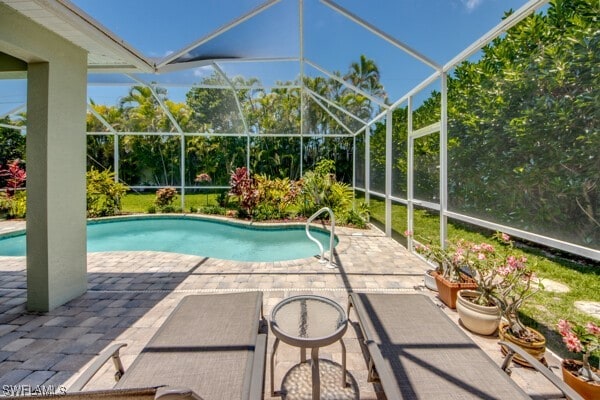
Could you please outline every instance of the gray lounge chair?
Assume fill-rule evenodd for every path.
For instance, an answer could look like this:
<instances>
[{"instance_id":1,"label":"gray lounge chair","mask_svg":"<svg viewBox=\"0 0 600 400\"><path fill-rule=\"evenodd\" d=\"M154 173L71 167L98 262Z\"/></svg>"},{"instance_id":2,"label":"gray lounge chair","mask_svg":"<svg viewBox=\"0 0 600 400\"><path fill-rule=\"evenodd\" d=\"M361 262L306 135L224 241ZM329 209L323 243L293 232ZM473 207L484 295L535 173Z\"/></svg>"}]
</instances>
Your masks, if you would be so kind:
<instances>
[{"instance_id":1,"label":"gray lounge chair","mask_svg":"<svg viewBox=\"0 0 600 400\"><path fill-rule=\"evenodd\" d=\"M528 395L486 354L426 296L418 294L379 294L351 293L348 308L354 307L368 354L369 381L380 381L388 400L403 399L530 399ZM569 398L580 399L578 395L538 361L533 360L540 371ZM511 348L504 366L505 370L514 353L521 350Z\"/></svg>"},{"instance_id":2,"label":"gray lounge chair","mask_svg":"<svg viewBox=\"0 0 600 400\"><path fill-rule=\"evenodd\" d=\"M242 399L257 400L263 398L266 354L267 326L262 313L262 293L257 292L187 296L180 303L125 372L119 358L119 349L123 344L117 344L110 347L89 367L71 387L69 391L79 391L108 359L112 357L117 369L116 377L118 381L115 389L138 388L165 385L190 389L195 394L205 400L221 399L226 400Z\"/></svg>"}]
</instances>

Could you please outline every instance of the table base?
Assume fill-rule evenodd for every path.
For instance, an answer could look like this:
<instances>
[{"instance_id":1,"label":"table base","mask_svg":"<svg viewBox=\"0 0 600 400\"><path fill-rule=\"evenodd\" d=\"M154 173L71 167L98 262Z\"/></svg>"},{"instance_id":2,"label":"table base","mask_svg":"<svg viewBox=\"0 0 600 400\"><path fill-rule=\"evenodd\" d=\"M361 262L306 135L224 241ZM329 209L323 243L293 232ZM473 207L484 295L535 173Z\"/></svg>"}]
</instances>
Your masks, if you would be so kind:
<instances>
[{"instance_id":1,"label":"table base","mask_svg":"<svg viewBox=\"0 0 600 400\"><path fill-rule=\"evenodd\" d=\"M316 347L311 349L311 369L312 391L312 400L320 400L320 371L318 353L320 348ZM280 339L276 338L273 347L270 363L270 375L271 395L274 396L278 395L274 388L274 377L275 357L277 349L279 345ZM346 377L346 348L342 338L338 339L342 349L342 366L341 387L344 388L347 386ZM301 363L306 363L306 348L302 347L300 350L300 359Z\"/></svg>"}]
</instances>

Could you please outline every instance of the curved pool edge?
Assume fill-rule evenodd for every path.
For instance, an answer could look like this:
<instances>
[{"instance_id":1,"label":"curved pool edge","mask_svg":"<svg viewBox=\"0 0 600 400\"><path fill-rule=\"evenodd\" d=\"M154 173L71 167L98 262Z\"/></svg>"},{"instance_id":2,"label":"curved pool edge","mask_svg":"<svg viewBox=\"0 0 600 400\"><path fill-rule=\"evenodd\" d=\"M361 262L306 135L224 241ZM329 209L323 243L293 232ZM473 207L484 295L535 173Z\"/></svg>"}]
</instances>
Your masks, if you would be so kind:
<instances>
[{"instance_id":1,"label":"curved pool edge","mask_svg":"<svg viewBox=\"0 0 600 400\"><path fill-rule=\"evenodd\" d=\"M281 222L259 222L248 220L241 220L233 219L224 216L191 214L185 213L171 213L167 214L131 214L106 217L88 218L86 224L106 223L130 220L159 219L186 219L184 218L212 221L239 227L240 225L249 229L277 229L285 226L300 230L306 226L306 222L297 221ZM209 257L213 259L232 261L242 263L289 263L293 266L296 262L312 260L318 260L318 256L311 256L292 260L268 261L244 261L224 259L215 257ZM346 251L350 245L349 241L344 237L347 235L339 235L336 233L334 237L338 243L334 247L334 253L340 254ZM176 254L191 255L186 253L156 251L146 250L141 251L134 250L130 251L90 252L86 254L116 253L139 252L167 253ZM21 235L26 233L26 229L20 229L0 234L0 239ZM319 230L322 232L329 234L328 226L324 226L313 222L310 224L311 228ZM12 258L27 257L25 256L8 256L0 255L0 257ZM326 251L324 256L328 257L328 251ZM343 229L349 229L344 227L336 227Z\"/></svg>"}]
</instances>

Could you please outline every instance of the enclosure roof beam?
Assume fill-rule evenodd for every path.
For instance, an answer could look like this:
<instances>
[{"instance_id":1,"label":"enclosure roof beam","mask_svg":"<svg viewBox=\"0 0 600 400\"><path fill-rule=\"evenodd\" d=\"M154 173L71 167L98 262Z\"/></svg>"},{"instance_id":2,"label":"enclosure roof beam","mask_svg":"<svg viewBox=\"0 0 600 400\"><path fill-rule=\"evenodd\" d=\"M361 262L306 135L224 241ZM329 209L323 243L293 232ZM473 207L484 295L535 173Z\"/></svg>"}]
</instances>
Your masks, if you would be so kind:
<instances>
[{"instance_id":1,"label":"enclosure roof beam","mask_svg":"<svg viewBox=\"0 0 600 400\"><path fill-rule=\"evenodd\" d=\"M308 92L308 94L325 112L329 115L342 127L352 135L355 133L350 129L336 116L325 106L321 103L319 99L318 99L310 92Z\"/></svg>"},{"instance_id":2,"label":"enclosure roof beam","mask_svg":"<svg viewBox=\"0 0 600 400\"><path fill-rule=\"evenodd\" d=\"M396 101L394 102L390 108L395 109L401 104L407 101L409 97L413 96L428 86L441 76L441 71L436 71L431 75Z\"/></svg>"},{"instance_id":3,"label":"enclosure roof beam","mask_svg":"<svg viewBox=\"0 0 600 400\"><path fill-rule=\"evenodd\" d=\"M443 67L428 57L388 34L354 14L330 0L321 0L321 2L352 21L366 29L377 36L403 51L427 65L436 70L441 70Z\"/></svg>"},{"instance_id":4,"label":"enclosure roof beam","mask_svg":"<svg viewBox=\"0 0 600 400\"><path fill-rule=\"evenodd\" d=\"M207 84L185 83L166 83L158 82L157 84L164 88L169 88L173 87L178 88L197 88L220 89L230 89L230 86L226 84ZM259 86L251 85L237 85L236 89L257 90L282 89L290 90L288 89L298 89L302 87L299 85L263 85ZM92 83L88 86L101 87L123 87L124 83ZM10 112L5 115L0 115L1 118L14 112Z\"/></svg>"},{"instance_id":5,"label":"enclosure roof beam","mask_svg":"<svg viewBox=\"0 0 600 400\"><path fill-rule=\"evenodd\" d=\"M320 99L322 101L330 105L349 116L359 122L366 126L367 122L350 112L346 110L345 109L334 102L320 95L312 90L308 88L305 88L306 91Z\"/></svg>"},{"instance_id":6,"label":"enclosure roof beam","mask_svg":"<svg viewBox=\"0 0 600 400\"><path fill-rule=\"evenodd\" d=\"M171 122L177 131L181 134L183 133L183 129L181 128L179 124L168 109L164 103L160 98L152 85L145 82L129 74L125 74L130 78L142 85L149 88L149 89Z\"/></svg>"},{"instance_id":7,"label":"enclosure roof beam","mask_svg":"<svg viewBox=\"0 0 600 400\"><path fill-rule=\"evenodd\" d=\"M223 77L230 86L239 112L240 113L240 117L244 126L244 130L249 136L249 131L245 116L244 117L243 109L239 100L238 95L236 88L231 80L227 76L217 63L213 63L213 66L219 75Z\"/></svg>"},{"instance_id":8,"label":"enclosure roof beam","mask_svg":"<svg viewBox=\"0 0 600 400\"><path fill-rule=\"evenodd\" d=\"M0 119L4 118L13 114L15 114L21 111L26 109L26 103L24 103L2 114L0 114Z\"/></svg>"},{"instance_id":9,"label":"enclosure roof beam","mask_svg":"<svg viewBox=\"0 0 600 400\"><path fill-rule=\"evenodd\" d=\"M193 68L200 68L212 65L213 62L217 62L221 64L230 63L264 63L287 62L297 62L301 59L298 57L248 57L240 58L236 57L224 58L220 57L220 58L198 60L194 61L170 64L163 66L158 69L159 73L171 72L183 70L187 70Z\"/></svg>"},{"instance_id":10,"label":"enclosure roof beam","mask_svg":"<svg viewBox=\"0 0 600 400\"><path fill-rule=\"evenodd\" d=\"M399 99L390 106L390 109L394 110L400 105L408 100L412 96L419 92L432 83L441 75L441 71L436 71L414 88L412 89ZM368 125L362 128L354 134L356 136L359 134L369 126L377 122L385 117L387 112L383 111L368 122Z\"/></svg>"},{"instance_id":11,"label":"enclosure roof beam","mask_svg":"<svg viewBox=\"0 0 600 400\"><path fill-rule=\"evenodd\" d=\"M113 134L117 133L117 132L111 124L107 122L105 118L94 109L92 105L88 103L87 107L91 114L105 127Z\"/></svg>"},{"instance_id":12,"label":"enclosure roof beam","mask_svg":"<svg viewBox=\"0 0 600 400\"><path fill-rule=\"evenodd\" d=\"M489 31L443 66L443 71L447 72L463 61L479 51L483 47L488 44L502 33L513 27L525 18L529 14L550 1L548 0L531 0L500 22L498 25Z\"/></svg>"},{"instance_id":13,"label":"enclosure roof beam","mask_svg":"<svg viewBox=\"0 0 600 400\"><path fill-rule=\"evenodd\" d=\"M228 24L221 27L204 37L198 40L178 51L166 57L157 64L157 69L158 69L174 61L185 54L202 45L226 32L248 20L261 13L279 2L281 0L269 0Z\"/></svg>"},{"instance_id":14,"label":"enclosure roof beam","mask_svg":"<svg viewBox=\"0 0 600 400\"><path fill-rule=\"evenodd\" d=\"M25 131L27 130L26 126L20 126L12 125L8 124L0 123L0 127L5 128L17 130L21 131Z\"/></svg>"},{"instance_id":15,"label":"enclosure roof beam","mask_svg":"<svg viewBox=\"0 0 600 400\"><path fill-rule=\"evenodd\" d=\"M357 93L366 97L375 103L384 108L389 108L389 106L379 99L366 92L332 73L324 68L311 61L307 59L304 62L319 71L330 78L346 86L351 89Z\"/></svg>"}]
</instances>

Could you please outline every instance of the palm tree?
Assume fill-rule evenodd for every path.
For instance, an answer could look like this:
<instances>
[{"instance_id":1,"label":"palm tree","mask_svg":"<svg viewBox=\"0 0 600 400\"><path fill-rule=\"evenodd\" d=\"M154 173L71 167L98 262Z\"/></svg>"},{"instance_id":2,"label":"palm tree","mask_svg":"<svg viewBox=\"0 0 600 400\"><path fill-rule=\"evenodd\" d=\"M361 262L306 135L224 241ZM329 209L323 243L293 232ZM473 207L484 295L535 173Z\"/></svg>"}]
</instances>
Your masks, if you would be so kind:
<instances>
[{"instance_id":1,"label":"palm tree","mask_svg":"<svg viewBox=\"0 0 600 400\"><path fill-rule=\"evenodd\" d=\"M350 81L355 86L374 96L386 99L387 97L383 86L380 82L380 73L378 68L374 61L368 58L364 55L361 55L359 62L353 62L350 66L350 70L344 77L344 79Z\"/></svg>"}]
</instances>

